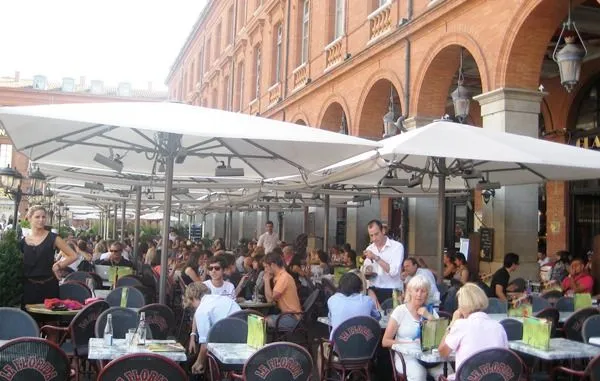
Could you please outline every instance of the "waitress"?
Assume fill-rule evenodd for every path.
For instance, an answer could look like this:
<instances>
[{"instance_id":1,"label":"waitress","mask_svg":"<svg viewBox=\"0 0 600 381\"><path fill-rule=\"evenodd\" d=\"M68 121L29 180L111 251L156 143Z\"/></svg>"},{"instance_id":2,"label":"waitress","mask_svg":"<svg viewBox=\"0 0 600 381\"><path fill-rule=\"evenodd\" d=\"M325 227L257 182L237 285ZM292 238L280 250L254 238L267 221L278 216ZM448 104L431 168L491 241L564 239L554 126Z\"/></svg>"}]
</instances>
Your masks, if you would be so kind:
<instances>
[{"instance_id":1,"label":"waitress","mask_svg":"<svg viewBox=\"0 0 600 381\"><path fill-rule=\"evenodd\" d=\"M20 247L23 254L23 273L24 277L23 294L23 305L43 303L46 298L59 298L59 287L57 273L64 269L77 260L77 254L68 246L64 240L55 234L46 230L46 210L40 205L29 207L27 216L31 226L31 234L21 240ZM54 261L56 248L63 252L63 259L59 262Z\"/></svg>"}]
</instances>

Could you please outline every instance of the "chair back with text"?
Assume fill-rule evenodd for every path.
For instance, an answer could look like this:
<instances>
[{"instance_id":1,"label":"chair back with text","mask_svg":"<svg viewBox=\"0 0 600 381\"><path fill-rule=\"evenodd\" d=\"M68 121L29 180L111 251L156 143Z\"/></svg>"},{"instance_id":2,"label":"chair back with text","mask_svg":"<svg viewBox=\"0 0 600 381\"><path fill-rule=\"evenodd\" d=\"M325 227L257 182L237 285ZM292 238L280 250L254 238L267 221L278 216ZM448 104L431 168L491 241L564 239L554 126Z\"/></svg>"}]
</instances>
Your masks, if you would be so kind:
<instances>
[{"instance_id":1,"label":"chair back with text","mask_svg":"<svg viewBox=\"0 0 600 381\"><path fill-rule=\"evenodd\" d=\"M117 280L116 285L116 287L122 287L127 286L132 287L139 286L143 286L143 284L138 278L133 275L127 275L122 277L121 277Z\"/></svg>"},{"instance_id":2,"label":"chair back with text","mask_svg":"<svg viewBox=\"0 0 600 381\"><path fill-rule=\"evenodd\" d=\"M371 317L367 316L357 316L344 321L335 330L332 335L335 353L338 355L340 362L359 362L370 361L379 345L381 333L381 328L378 321Z\"/></svg>"},{"instance_id":3,"label":"chair back with text","mask_svg":"<svg viewBox=\"0 0 600 381\"><path fill-rule=\"evenodd\" d=\"M589 339L592 337L600 337L600 315L594 315L587 318L584 322L582 328L582 338L585 343L589 343Z\"/></svg>"},{"instance_id":4,"label":"chair back with text","mask_svg":"<svg viewBox=\"0 0 600 381\"><path fill-rule=\"evenodd\" d=\"M67 281L59 286L59 298L63 300L68 299L75 300L82 304L84 304L87 299L92 297L92 292L85 284L78 281Z\"/></svg>"},{"instance_id":5,"label":"chair back with text","mask_svg":"<svg viewBox=\"0 0 600 381\"><path fill-rule=\"evenodd\" d=\"M558 300L559 299L563 297L563 295L561 291L557 290L553 290L543 293L542 296L543 298L548 300L550 304L555 305Z\"/></svg>"},{"instance_id":6,"label":"chair back with text","mask_svg":"<svg viewBox=\"0 0 600 381\"><path fill-rule=\"evenodd\" d=\"M548 300L542 297L534 295L531 296L532 312L536 313L546 308L552 307L552 306Z\"/></svg>"},{"instance_id":7,"label":"chair back with text","mask_svg":"<svg viewBox=\"0 0 600 381\"><path fill-rule=\"evenodd\" d=\"M64 351L60 349L57 345L47 340L40 338L27 337L11 340L0 347L0 379L4 379L14 381L64 381L69 379L71 371L70 362Z\"/></svg>"},{"instance_id":8,"label":"chair back with text","mask_svg":"<svg viewBox=\"0 0 600 381\"><path fill-rule=\"evenodd\" d=\"M126 290L127 288L126 303L125 307L136 308L141 308L146 304L144 295L141 291L134 287L130 287L119 287L115 289L108 294L106 298L106 302L112 307L121 307L122 294L125 288Z\"/></svg>"},{"instance_id":9,"label":"chair back with text","mask_svg":"<svg viewBox=\"0 0 600 381\"><path fill-rule=\"evenodd\" d=\"M138 327L138 313L132 309L119 307L112 307L102 312L95 323L95 337L99 338L103 338L108 314L112 315L113 334L113 338L118 339L124 339L129 329ZM146 338L150 338L149 334Z\"/></svg>"},{"instance_id":10,"label":"chair back with text","mask_svg":"<svg viewBox=\"0 0 600 381\"><path fill-rule=\"evenodd\" d=\"M311 377L313 370L313 362L311 356L306 349L296 344L288 342L276 342L265 346L256 352L249 358L244 366L243 373L244 380L249 381L308 381Z\"/></svg>"},{"instance_id":11,"label":"chair back with text","mask_svg":"<svg viewBox=\"0 0 600 381\"><path fill-rule=\"evenodd\" d=\"M186 381L189 379L184 370L175 362L161 355L146 353L141 354L129 354L112 361L103 368L98 377L97 381L135 380L157 380L180 381Z\"/></svg>"},{"instance_id":12,"label":"chair back with text","mask_svg":"<svg viewBox=\"0 0 600 381\"><path fill-rule=\"evenodd\" d=\"M104 301L96 301L84 307L73 319L70 324L70 334L75 353L79 356L87 356L89 339L95 337L95 324L102 312L109 308L108 304Z\"/></svg>"},{"instance_id":13,"label":"chair back with text","mask_svg":"<svg viewBox=\"0 0 600 381\"><path fill-rule=\"evenodd\" d=\"M80 282L84 284L88 284L86 282L87 279L91 279L94 280L94 286L97 287L101 287L101 281L99 285L97 284L95 279L91 273L83 271L76 271L72 273L71 273L64 278L65 282L68 281L75 281Z\"/></svg>"},{"instance_id":14,"label":"chair back with text","mask_svg":"<svg viewBox=\"0 0 600 381\"><path fill-rule=\"evenodd\" d=\"M211 343L247 343L248 329L248 325L246 321L237 318L227 317L229 318L222 319L216 322L210 329L206 340Z\"/></svg>"},{"instance_id":15,"label":"chair back with text","mask_svg":"<svg viewBox=\"0 0 600 381\"><path fill-rule=\"evenodd\" d=\"M523 323L515 319L508 318L500 321L500 323L503 327L506 333L508 341L515 340L523 340Z\"/></svg>"},{"instance_id":16,"label":"chair back with text","mask_svg":"<svg viewBox=\"0 0 600 381\"><path fill-rule=\"evenodd\" d=\"M171 308L163 304L156 303L143 306L137 313L145 312L145 319L147 327L151 330L153 339L162 340L167 339L175 326L175 316Z\"/></svg>"},{"instance_id":17,"label":"chair back with text","mask_svg":"<svg viewBox=\"0 0 600 381\"><path fill-rule=\"evenodd\" d=\"M563 329L565 333L565 337L570 340L578 341L579 342L583 342L582 330L585 320L592 316L597 315L600 313L597 308L590 307L581 309L573 313L565 322L563 326Z\"/></svg>"},{"instance_id":18,"label":"chair back with text","mask_svg":"<svg viewBox=\"0 0 600 381\"><path fill-rule=\"evenodd\" d=\"M507 349L501 348L493 348L476 353L464 361L456 374L456 380L483 381L495 381L499 380L508 381L520 381L525 375L525 368L520 358L513 352Z\"/></svg>"},{"instance_id":19,"label":"chair back with text","mask_svg":"<svg viewBox=\"0 0 600 381\"><path fill-rule=\"evenodd\" d=\"M561 312L570 312L574 311L574 299L571 297L561 297L556 301L555 306L556 309Z\"/></svg>"},{"instance_id":20,"label":"chair back with text","mask_svg":"<svg viewBox=\"0 0 600 381\"><path fill-rule=\"evenodd\" d=\"M9 340L21 337L39 337L39 327L37 323L30 315L18 308L6 307L0 307L0 322L5 322L0 324L0 340ZM10 324L6 324L6 322L10 322Z\"/></svg>"},{"instance_id":21,"label":"chair back with text","mask_svg":"<svg viewBox=\"0 0 600 381\"><path fill-rule=\"evenodd\" d=\"M537 318L545 319L551 321L552 325L551 330L551 338L556 336L556 331L558 327L560 315L558 310L554 307L550 307L542 310L533 315Z\"/></svg>"},{"instance_id":22,"label":"chair back with text","mask_svg":"<svg viewBox=\"0 0 600 381\"><path fill-rule=\"evenodd\" d=\"M243 309L245 310L240 310L235 312L230 315L229 314L229 318L235 318L240 319L247 322L247 319L249 315L256 315L264 318L264 314L258 311L251 309Z\"/></svg>"}]
</instances>

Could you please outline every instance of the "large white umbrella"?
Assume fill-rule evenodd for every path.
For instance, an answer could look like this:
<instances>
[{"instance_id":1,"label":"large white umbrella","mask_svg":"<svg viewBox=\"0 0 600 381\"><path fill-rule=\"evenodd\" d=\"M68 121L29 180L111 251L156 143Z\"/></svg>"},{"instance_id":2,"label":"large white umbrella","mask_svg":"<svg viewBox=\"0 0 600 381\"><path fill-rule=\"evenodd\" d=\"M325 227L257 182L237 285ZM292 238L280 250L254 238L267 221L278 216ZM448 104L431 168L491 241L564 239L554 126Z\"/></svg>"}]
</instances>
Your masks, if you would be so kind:
<instances>
[{"instance_id":1,"label":"large white umbrella","mask_svg":"<svg viewBox=\"0 0 600 381\"><path fill-rule=\"evenodd\" d=\"M154 212L146 214L140 216L140 219L144 220L151 221L163 220L164 216L165 215L161 212ZM171 222L175 222L179 219L173 216L170 216L170 218Z\"/></svg>"},{"instance_id":2,"label":"large white umbrella","mask_svg":"<svg viewBox=\"0 0 600 381\"><path fill-rule=\"evenodd\" d=\"M534 184L550 180L575 180L600 178L600 152L525 136L443 121L437 121L423 127L380 141L384 146L372 152L361 154L306 176L304 182L317 185L334 183L373 186L389 183L403 184L412 179L411 183L416 186L438 192L438 256L442 253L445 210L445 198L447 185L467 187ZM387 176L394 179L382 180Z\"/></svg>"},{"instance_id":3,"label":"large white umbrella","mask_svg":"<svg viewBox=\"0 0 600 381\"><path fill-rule=\"evenodd\" d=\"M134 175L148 175L165 181L165 215L170 215L172 182L174 176L188 176L243 175L248 178L260 179L310 172L377 147L379 143L346 135L264 118L175 103L124 102L120 103L68 104L0 108L0 124L10 137L16 148L34 161L51 164L72 165L84 168L101 169L111 168L116 171ZM166 289L169 219L164 218L159 302L165 302Z\"/></svg>"}]
</instances>

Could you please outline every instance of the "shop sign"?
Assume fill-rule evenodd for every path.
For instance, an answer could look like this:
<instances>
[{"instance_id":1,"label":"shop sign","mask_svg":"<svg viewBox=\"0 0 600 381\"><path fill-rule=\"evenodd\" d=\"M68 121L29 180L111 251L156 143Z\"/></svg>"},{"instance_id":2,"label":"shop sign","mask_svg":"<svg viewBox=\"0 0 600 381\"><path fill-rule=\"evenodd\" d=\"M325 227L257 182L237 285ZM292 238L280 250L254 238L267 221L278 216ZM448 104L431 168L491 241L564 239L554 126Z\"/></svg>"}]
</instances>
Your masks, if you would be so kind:
<instances>
[{"instance_id":1,"label":"shop sign","mask_svg":"<svg viewBox=\"0 0 600 381\"><path fill-rule=\"evenodd\" d=\"M579 137L575 140L575 146L582 148L589 149L600 149L600 135L591 135L587 136Z\"/></svg>"}]
</instances>

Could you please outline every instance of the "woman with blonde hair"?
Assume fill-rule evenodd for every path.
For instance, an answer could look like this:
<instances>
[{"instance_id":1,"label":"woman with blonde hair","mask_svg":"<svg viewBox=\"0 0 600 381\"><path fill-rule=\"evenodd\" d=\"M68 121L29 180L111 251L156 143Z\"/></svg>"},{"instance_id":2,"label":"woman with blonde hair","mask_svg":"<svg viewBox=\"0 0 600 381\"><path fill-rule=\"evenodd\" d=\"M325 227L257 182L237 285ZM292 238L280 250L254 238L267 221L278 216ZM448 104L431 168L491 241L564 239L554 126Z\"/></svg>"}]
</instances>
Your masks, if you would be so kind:
<instances>
[{"instance_id":1,"label":"woman with blonde hair","mask_svg":"<svg viewBox=\"0 0 600 381\"><path fill-rule=\"evenodd\" d=\"M92 262L93 261L99 260L102 255L108 251L107 245L105 240L99 240L94 247L92 258Z\"/></svg>"},{"instance_id":2,"label":"woman with blonde hair","mask_svg":"<svg viewBox=\"0 0 600 381\"><path fill-rule=\"evenodd\" d=\"M448 356L452 351L456 352L456 369L458 370L464 361L477 352L492 348L503 348L508 349L508 342L505 330L500 323L492 319L484 312L488 305L488 298L482 289L474 283L467 283L460 288L457 294L458 304L458 309L454 312L452 320L448 329L439 346L439 352L441 356ZM482 340L482 333L485 333L485 340Z\"/></svg>"},{"instance_id":3,"label":"woman with blonde hair","mask_svg":"<svg viewBox=\"0 0 600 381\"><path fill-rule=\"evenodd\" d=\"M415 275L408 283L406 287L405 303L395 308L391 315L382 340L382 346L386 348L390 348L395 344L401 344L411 350L420 350L420 324L422 320L434 319L438 317L437 313L433 309L429 309L425 306L427 301L431 286L426 278L420 275ZM399 354L395 354L394 358L396 370L405 375L408 381L421 381L426 379L428 374L436 379L443 373L440 365L427 369L418 361L416 357L409 355L403 355L406 366L404 370Z\"/></svg>"},{"instance_id":4,"label":"woman with blonde hair","mask_svg":"<svg viewBox=\"0 0 600 381\"><path fill-rule=\"evenodd\" d=\"M23 305L42 303L48 298L57 298L59 294L58 274L77 260L77 254L63 239L56 234L46 230L46 209L40 205L29 207L27 217L31 225L31 233L20 241L20 249L23 254L23 274L24 278L23 291ZM63 253L63 260L55 262L55 254L56 248Z\"/></svg>"}]
</instances>

